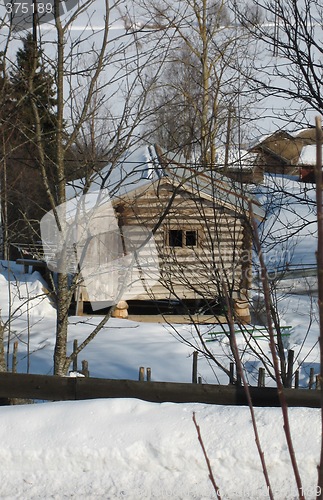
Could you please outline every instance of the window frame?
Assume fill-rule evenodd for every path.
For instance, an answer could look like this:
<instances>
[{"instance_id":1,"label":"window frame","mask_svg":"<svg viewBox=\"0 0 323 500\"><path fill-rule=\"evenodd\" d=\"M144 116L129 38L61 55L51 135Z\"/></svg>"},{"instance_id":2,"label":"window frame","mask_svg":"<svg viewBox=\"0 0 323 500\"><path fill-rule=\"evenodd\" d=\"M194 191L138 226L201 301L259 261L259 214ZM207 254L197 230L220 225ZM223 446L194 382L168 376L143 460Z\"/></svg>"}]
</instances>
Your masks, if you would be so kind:
<instances>
[{"instance_id":1,"label":"window frame","mask_svg":"<svg viewBox=\"0 0 323 500\"><path fill-rule=\"evenodd\" d=\"M184 248L192 249L197 248L199 244L199 233L198 229L189 229L184 227L180 229L172 227L168 229L167 228L165 242L166 240L166 246L170 248L179 249L186 249ZM193 244L187 244L188 237L186 233L193 233L189 236L194 239L195 243ZM181 237L176 239L176 236L171 236L171 232L181 232ZM171 244L172 241L176 241L177 239L181 241L181 244Z\"/></svg>"},{"instance_id":2,"label":"window frame","mask_svg":"<svg viewBox=\"0 0 323 500\"><path fill-rule=\"evenodd\" d=\"M181 229L169 229L168 232L168 246L172 248L183 248L184 240L184 231ZM181 244L175 244L180 241ZM172 234L174 233L177 233L177 235ZM180 233L180 238L179 236Z\"/></svg>"}]
</instances>

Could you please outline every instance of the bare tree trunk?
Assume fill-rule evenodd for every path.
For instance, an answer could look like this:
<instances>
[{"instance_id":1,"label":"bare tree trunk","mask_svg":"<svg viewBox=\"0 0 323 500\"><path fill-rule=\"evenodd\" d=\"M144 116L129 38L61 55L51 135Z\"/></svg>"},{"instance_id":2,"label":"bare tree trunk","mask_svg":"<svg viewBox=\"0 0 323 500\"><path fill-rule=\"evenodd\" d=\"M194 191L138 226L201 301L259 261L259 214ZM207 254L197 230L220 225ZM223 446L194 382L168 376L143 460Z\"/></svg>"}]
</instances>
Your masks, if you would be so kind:
<instances>
[{"instance_id":1,"label":"bare tree trunk","mask_svg":"<svg viewBox=\"0 0 323 500\"><path fill-rule=\"evenodd\" d=\"M206 13L207 15L207 0L203 0L202 9L202 14L199 13L195 4L195 9L197 17L202 44L201 58L202 68L202 90L203 94L202 97L201 126L201 152L202 160L204 164L204 168L207 168L211 160L209 142L211 135L209 131L209 91L210 79L208 63L208 45L207 22Z\"/></svg>"},{"instance_id":2,"label":"bare tree trunk","mask_svg":"<svg viewBox=\"0 0 323 500\"><path fill-rule=\"evenodd\" d=\"M318 301L319 313L320 335L319 339L320 349L320 369L321 403L321 448L320 463L318 467L318 498L323 499L323 386L322 382L323 378L323 210L322 187L322 146L323 138L321 117L316 117L316 137L317 143L316 147L317 151L316 160L316 192L317 214L318 236L317 263L318 287Z\"/></svg>"},{"instance_id":3,"label":"bare tree trunk","mask_svg":"<svg viewBox=\"0 0 323 500\"><path fill-rule=\"evenodd\" d=\"M57 204L62 206L66 201L66 181L64 159L63 134L64 118L64 32L59 15L60 4L59 0L54 1L55 20L57 39L57 78L56 82L57 86L57 123L56 146L57 191ZM67 341L68 323L69 296L68 289L68 276L66 270L66 250L63 249L60 258L62 264L58 266L59 270L57 282L57 315L56 338L54 353L54 373L57 375L65 375L64 369L65 365ZM60 225L65 222L60 219L58 227L64 236L64 228Z\"/></svg>"},{"instance_id":4,"label":"bare tree trunk","mask_svg":"<svg viewBox=\"0 0 323 500\"><path fill-rule=\"evenodd\" d=\"M6 143L5 138L3 133L3 170L1 178L2 184L2 201L1 218L2 228L3 234L2 233L3 256L4 261L9 259L9 247L8 224L8 203L7 172Z\"/></svg>"},{"instance_id":5,"label":"bare tree trunk","mask_svg":"<svg viewBox=\"0 0 323 500\"><path fill-rule=\"evenodd\" d=\"M5 328L1 318L0 316L0 372L4 372L7 371L7 366L5 357L4 342L4 336Z\"/></svg>"}]
</instances>

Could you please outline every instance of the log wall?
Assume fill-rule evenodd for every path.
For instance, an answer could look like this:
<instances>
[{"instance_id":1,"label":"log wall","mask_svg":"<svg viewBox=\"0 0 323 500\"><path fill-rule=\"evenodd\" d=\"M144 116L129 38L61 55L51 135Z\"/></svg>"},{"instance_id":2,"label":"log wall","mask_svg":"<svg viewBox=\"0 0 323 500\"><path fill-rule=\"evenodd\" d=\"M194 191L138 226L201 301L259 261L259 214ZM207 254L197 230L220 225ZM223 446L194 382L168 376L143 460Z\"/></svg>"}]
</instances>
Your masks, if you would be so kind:
<instances>
[{"instance_id":1,"label":"log wall","mask_svg":"<svg viewBox=\"0 0 323 500\"><path fill-rule=\"evenodd\" d=\"M120 228L131 228L133 234L144 227L153 232L159 259L161 278L149 291L139 293L136 299L160 299L175 298L184 299L215 298L219 296L219 284L224 278L230 291L231 289L238 296L242 288L246 288L245 272L251 262L245 261L246 243L249 251L250 239L246 238L246 231L241 214L217 200L206 199L201 196L188 193L183 189L179 189L169 207L169 201L173 193L173 186L165 182L151 187L129 199L118 200L115 207L118 214ZM91 249L96 259L99 254L99 262L104 262L106 258L104 254L111 246L108 241L109 236L102 233L102 245L97 245ZM171 246L169 238L169 230L183 230L183 246ZM185 237L187 231L194 232L197 240L195 246L186 246ZM125 243L120 240L119 245L113 244L114 253L118 252L122 257ZM139 254L143 260L147 259L147 264L149 268L149 256L143 249ZM83 300L91 299L83 291ZM136 283L132 288L132 293L136 292Z\"/></svg>"}]
</instances>

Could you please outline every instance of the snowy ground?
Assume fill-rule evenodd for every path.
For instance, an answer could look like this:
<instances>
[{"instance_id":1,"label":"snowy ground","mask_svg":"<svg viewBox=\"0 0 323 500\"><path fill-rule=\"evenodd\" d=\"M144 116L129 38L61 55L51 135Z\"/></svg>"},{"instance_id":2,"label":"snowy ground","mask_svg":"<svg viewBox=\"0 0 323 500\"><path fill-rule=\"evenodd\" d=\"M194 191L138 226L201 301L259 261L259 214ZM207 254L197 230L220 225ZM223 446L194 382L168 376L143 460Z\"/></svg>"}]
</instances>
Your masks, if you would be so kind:
<instances>
[{"instance_id":1,"label":"snowy ground","mask_svg":"<svg viewBox=\"0 0 323 500\"><path fill-rule=\"evenodd\" d=\"M0 449L1 465L0 498L16 499L83 498L118 499L207 499L215 498L192 419L195 412L222 497L228 500L241 499L257 500L268 497L253 434L249 409L200 404L156 404L128 399L49 403L0 408ZM80 358L89 361L90 376L137 379L139 366L152 367L152 380L191 382L192 356L197 340L197 331L189 325L179 325L174 329L171 325L141 323L124 320L111 319L99 335L83 352ZM55 323L55 311L45 293L46 285L37 273L23 275L21 266L2 264L0 271L0 309L10 337L8 359L10 364L13 341L19 340L18 371L25 372L28 364L31 373L52 373ZM319 362L316 285L314 279L298 279L279 282L277 294L281 323L292 327L291 336L285 338L285 348L296 350L296 366L301 365L300 383L307 385L310 366L318 373ZM281 500L298 498L283 433L281 410L274 408L256 408L258 427L275 498ZM316 467L319 459L320 413L315 409L291 408L289 412L295 449L307 499L316 499ZM287 254L294 263L313 261L315 237L312 233L297 234L293 241L292 252ZM98 321L99 317L70 317L69 352L76 337L80 343ZM229 378L201 357L198 363L198 375L207 383L227 383ZM242 334L237 334L237 341L246 366L250 383L255 384L259 361L252 357ZM227 338L222 334L207 345L227 368L230 362ZM274 230L283 232L288 227L277 220L277 211L271 210L267 224ZM200 330L205 336L210 331L220 331L220 326L200 326ZM268 346L266 339L258 339L259 346L267 354ZM280 254L274 253L281 261L286 252L284 247ZM286 213L295 201L291 198ZM178 332L186 342L179 342ZM8 321L14 312L14 321ZM284 212L278 219L283 220Z\"/></svg>"},{"instance_id":2,"label":"snowy ground","mask_svg":"<svg viewBox=\"0 0 323 500\"><path fill-rule=\"evenodd\" d=\"M192 419L194 410L202 432L217 482L223 497L227 500L268 498L256 448L248 409L200 404L156 404L127 399L37 404L18 407L1 407L0 412L0 450L2 477L0 484L0 498L45 499L49 498L152 499L215 499ZM171 326L132 322L125 320L111 319L107 326L85 350L81 359L88 359L91 376L137 379L139 366L151 367L153 380L190 382L193 348L180 342ZM23 304L26 298L41 295L18 310L11 326L12 341L20 339L18 371L25 371L28 333L30 329L30 371L36 373L51 373L54 340L55 312L47 297L43 297L44 285L38 274L21 275L21 268L12 266L11 280L4 264L0 278L0 296L3 320L8 318L8 283L10 283L12 311ZM276 500L297 499L296 491L284 436L280 409L256 408L256 415L263 448ZM320 410L291 408L290 413L294 443L304 487L308 498L315 498L316 468L319 458ZM304 332L308 329L311 298L306 294L284 297L280 305L282 320L293 327L292 334L286 341L286 347L300 348L297 362L308 356L305 368L313 366L318 370L318 350L315 346L318 330L313 312L313 323L304 341ZM81 318L71 317L69 350L75 337L80 341L99 318ZM199 359L199 374L205 381L227 383L228 378L203 359ZM229 364L227 340L221 335L210 346L224 364ZM177 327L183 337L194 343L196 336L190 325L181 325ZM252 369L258 364L254 359L250 364L249 382L255 383ZM242 335L237 335L241 350L246 348ZM304 368L301 380L306 384L308 376ZM264 350L268 348L266 340L258 340Z\"/></svg>"},{"instance_id":3,"label":"snowy ground","mask_svg":"<svg viewBox=\"0 0 323 500\"><path fill-rule=\"evenodd\" d=\"M232 359L227 337L222 333L222 328L227 331L227 326L208 325L201 326L140 323L127 320L111 319L100 333L82 352L79 358L79 366L82 359L88 360L91 377L98 377L124 379L138 379L139 366L150 367L152 371L152 380L159 381L190 382L192 370L192 355L196 347L200 345L197 333L203 333L206 338L210 338L209 332L221 332L207 346L227 369ZM9 322L9 303L15 318L6 326L10 328L9 365L12 361L12 347L15 340L19 340L18 361L18 372L26 372L29 358L29 372L36 373L49 374L53 372L53 356L55 324L56 320L55 311L44 292L46 285L37 272L30 275L23 275L22 267L12 264L9 275L6 263L2 263L2 272L0 272L0 299L2 319ZM317 307L317 298L309 293L307 280L297 279L293 283L285 282L280 283L279 302L281 324L292 327L290 336L284 339L286 349L295 349L295 368L300 367L300 384L306 387L311 366L318 374L319 366ZM70 317L68 352L72 351L74 338L80 343L100 320L100 316L94 317ZM263 365L252 353L241 333L237 333L236 337L247 370L249 382L256 385L258 368ZM228 383L228 376L200 355L198 363L198 374L205 383ZM246 337L252 346L261 349L264 353L270 354L266 337L251 340L251 333L246 332ZM286 295L285 290L292 288L294 293ZM271 385L271 380L267 376L266 385Z\"/></svg>"},{"instance_id":4,"label":"snowy ground","mask_svg":"<svg viewBox=\"0 0 323 500\"><path fill-rule=\"evenodd\" d=\"M46 499L52 498L105 499L189 499L208 500L215 497L192 419L194 411L207 449L216 481L223 498L232 500L268 498L265 481L261 469L250 421L250 414L247 408L226 407L196 404L154 404L131 399L68 402L1 408L0 414L1 498ZM275 497L279 500L289 500L298 498L283 433L280 409L257 408L256 412L259 432ZM294 444L307 498L315 499L316 466L319 456L319 410L294 408L290 412Z\"/></svg>"}]
</instances>

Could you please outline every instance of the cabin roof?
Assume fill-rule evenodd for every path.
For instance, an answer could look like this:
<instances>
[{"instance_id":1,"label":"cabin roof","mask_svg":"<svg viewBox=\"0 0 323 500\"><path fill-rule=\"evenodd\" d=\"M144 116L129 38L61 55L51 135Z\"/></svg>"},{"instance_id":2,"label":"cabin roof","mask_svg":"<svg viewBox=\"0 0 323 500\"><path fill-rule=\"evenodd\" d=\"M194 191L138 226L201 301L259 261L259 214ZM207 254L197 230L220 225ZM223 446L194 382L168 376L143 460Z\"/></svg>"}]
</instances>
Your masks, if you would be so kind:
<instances>
[{"instance_id":1,"label":"cabin roof","mask_svg":"<svg viewBox=\"0 0 323 500\"><path fill-rule=\"evenodd\" d=\"M288 165L293 165L312 166L315 164L316 134L315 128L311 127L306 129L297 130L293 132L288 132L284 130L277 131L270 135L266 135L251 144L249 151L258 153L263 152L282 161L284 163Z\"/></svg>"},{"instance_id":2,"label":"cabin roof","mask_svg":"<svg viewBox=\"0 0 323 500\"><path fill-rule=\"evenodd\" d=\"M203 170L198 167L188 166L180 155L164 152L159 146L146 145L127 153L113 168L108 164L95 176L90 190L95 191L106 188L110 191L111 200L132 197L139 191L148 189L160 181L164 180L191 193L210 200L216 199L218 203L228 206L238 212L249 211L249 201L252 201L254 214L259 218L264 218L264 213L258 201L233 181L214 170ZM81 179L70 184L67 189L67 197L71 198L82 192L85 182Z\"/></svg>"}]
</instances>

